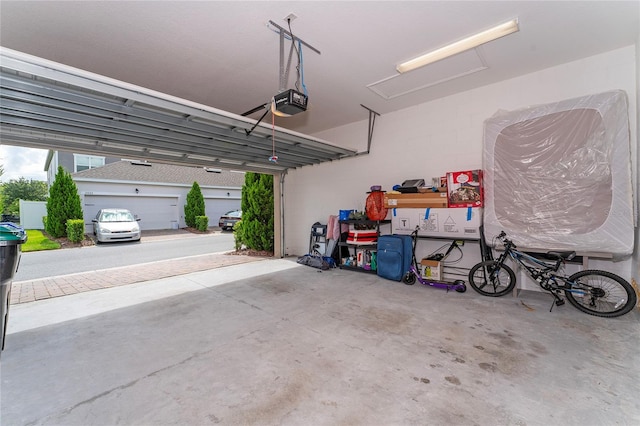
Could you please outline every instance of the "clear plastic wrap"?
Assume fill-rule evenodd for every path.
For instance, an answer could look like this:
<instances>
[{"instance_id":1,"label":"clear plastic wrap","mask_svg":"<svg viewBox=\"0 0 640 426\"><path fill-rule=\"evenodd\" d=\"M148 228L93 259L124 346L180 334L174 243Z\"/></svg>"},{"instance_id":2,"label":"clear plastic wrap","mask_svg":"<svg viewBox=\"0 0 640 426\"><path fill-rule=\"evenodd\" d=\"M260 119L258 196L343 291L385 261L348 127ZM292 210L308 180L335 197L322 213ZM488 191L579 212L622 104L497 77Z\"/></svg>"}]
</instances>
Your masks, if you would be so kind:
<instances>
[{"instance_id":1,"label":"clear plastic wrap","mask_svg":"<svg viewBox=\"0 0 640 426\"><path fill-rule=\"evenodd\" d=\"M535 249L565 249L587 252L607 253L616 256L632 254L634 244L634 220L627 96L624 91L612 91L599 94L507 112L499 112L485 121L483 154L485 186L485 205L484 216L485 236L489 240L503 229L520 247Z\"/></svg>"}]
</instances>

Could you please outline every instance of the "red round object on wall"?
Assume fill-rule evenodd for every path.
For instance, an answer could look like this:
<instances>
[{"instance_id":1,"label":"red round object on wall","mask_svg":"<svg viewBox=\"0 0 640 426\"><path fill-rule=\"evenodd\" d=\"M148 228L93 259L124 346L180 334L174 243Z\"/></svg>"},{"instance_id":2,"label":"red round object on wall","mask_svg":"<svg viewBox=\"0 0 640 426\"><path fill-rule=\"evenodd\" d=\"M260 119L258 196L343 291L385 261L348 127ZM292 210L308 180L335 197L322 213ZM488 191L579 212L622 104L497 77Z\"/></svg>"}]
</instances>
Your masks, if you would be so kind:
<instances>
[{"instance_id":1,"label":"red round object on wall","mask_svg":"<svg viewBox=\"0 0 640 426\"><path fill-rule=\"evenodd\" d=\"M388 213L388 209L384 207L384 193L381 191L372 191L368 196L366 202L366 214L368 219L377 221L385 219Z\"/></svg>"}]
</instances>

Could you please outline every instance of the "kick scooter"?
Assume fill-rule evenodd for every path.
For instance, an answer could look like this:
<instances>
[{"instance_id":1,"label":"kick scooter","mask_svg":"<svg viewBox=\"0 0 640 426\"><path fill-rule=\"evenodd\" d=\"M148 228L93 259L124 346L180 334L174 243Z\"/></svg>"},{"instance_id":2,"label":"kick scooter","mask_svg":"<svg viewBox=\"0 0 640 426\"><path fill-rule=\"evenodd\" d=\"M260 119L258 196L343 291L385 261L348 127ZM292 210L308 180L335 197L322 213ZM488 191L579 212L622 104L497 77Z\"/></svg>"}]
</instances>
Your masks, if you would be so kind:
<instances>
[{"instance_id":1,"label":"kick scooter","mask_svg":"<svg viewBox=\"0 0 640 426\"><path fill-rule=\"evenodd\" d=\"M412 260L410 268L403 278L403 282L408 285L412 285L415 284L416 280L421 284L448 290L447 292L451 290L462 293L466 291L466 286L464 280L455 280L453 283L444 281L434 280L427 278L422 278L415 254L418 237L418 227L411 233L412 243ZM444 255L440 260L442 260L456 247L456 243L455 240Z\"/></svg>"}]
</instances>

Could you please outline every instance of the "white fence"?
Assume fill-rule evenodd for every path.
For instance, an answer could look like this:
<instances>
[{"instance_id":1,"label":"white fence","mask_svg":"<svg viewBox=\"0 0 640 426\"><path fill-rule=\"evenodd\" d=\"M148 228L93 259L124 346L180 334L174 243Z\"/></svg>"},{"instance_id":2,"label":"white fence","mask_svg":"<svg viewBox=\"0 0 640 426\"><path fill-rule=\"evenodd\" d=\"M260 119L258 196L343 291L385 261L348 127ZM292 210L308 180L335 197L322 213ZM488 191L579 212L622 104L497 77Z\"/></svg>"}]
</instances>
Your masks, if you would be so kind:
<instances>
[{"instance_id":1,"label":"white fence","mask_svg":"<svg viewBox=\"0 0 640 426\"><path fill-rule=\"evenodd\" d=\"M20 225L25 229L37 229L41 230L44 229L43 217L47 215L46 202L44 201L31 201L19 200L20 220Z\"/></svg>"}]
</instances>

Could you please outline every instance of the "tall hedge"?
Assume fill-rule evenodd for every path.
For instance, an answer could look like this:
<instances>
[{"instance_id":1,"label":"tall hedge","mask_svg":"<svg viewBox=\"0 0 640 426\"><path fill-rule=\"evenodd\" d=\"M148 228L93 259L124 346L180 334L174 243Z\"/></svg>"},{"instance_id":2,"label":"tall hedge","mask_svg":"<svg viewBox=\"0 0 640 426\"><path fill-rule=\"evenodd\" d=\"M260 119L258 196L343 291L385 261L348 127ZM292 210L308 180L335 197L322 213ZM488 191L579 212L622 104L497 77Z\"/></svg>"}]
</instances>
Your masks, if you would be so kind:
<instances>
[{"instance_id":1,"label":"tall hedge","mask_svg":"<svg viewBox=\"0 0 640 426\"><path fill-rule=\"evenodd\" d=\"M196 216L205 216L205 203L204 198L198 183L194 182L191 189L187 195L186 201L186 205L184 206L185 218L186 225L189 227L196 227Z\"/></svg>"},{"instance_id":2,"label":"tall hedge","mask_svg":"<svg viewBox=\"0 0 640 426\"><path fill-rule=\"evenodd\" d=\"M271 175L248 172L245 175L245 183L242 190L242 219L234 230L236 234L236 246L238 246L238 242L250 249L273 252L274 246L274 205L273 176Z\"/></svg>"},{"instance_id":3,"label":"tall hedge","mask_svg":"<svg viewBox=\"0 0 640 426\"><path fill-rule=\"evenodd\" d=\"M83 219L83 213L77 187L71 177L70 173L66 172L61 165L59 167L55 179L50 189L47 201L47 209L46 232L53 237L57 238L66 236L67 232L67 220L79 219Z\"/></svg>"}]
</instances>

